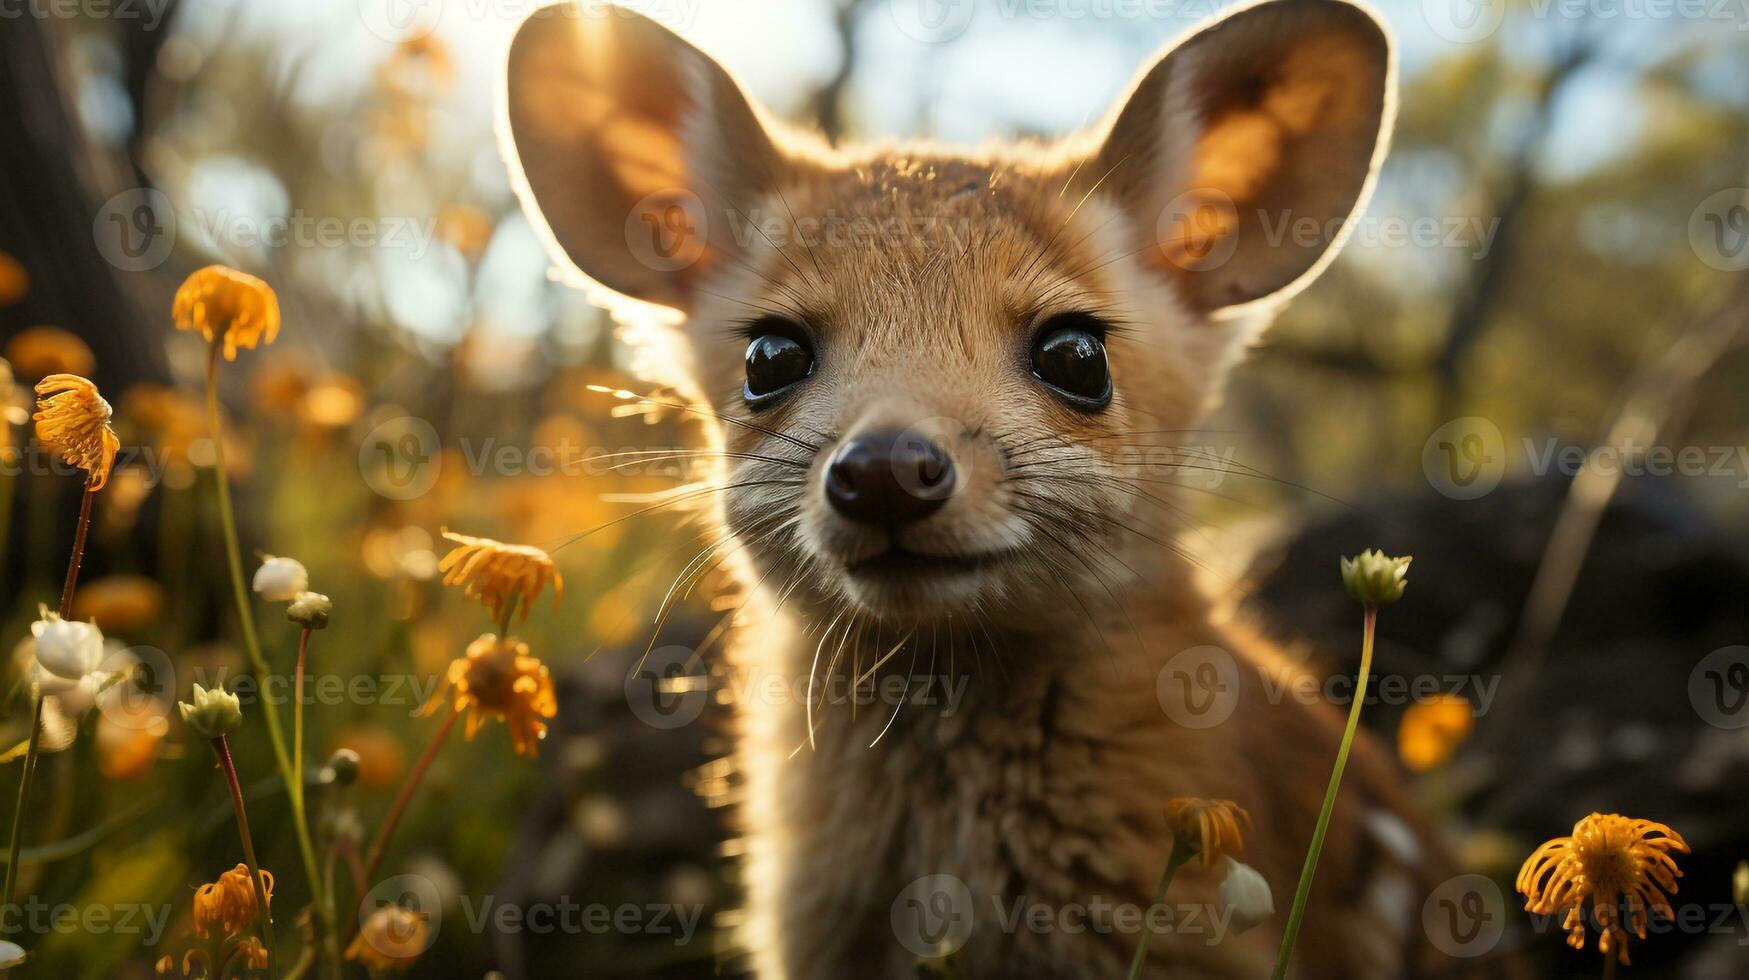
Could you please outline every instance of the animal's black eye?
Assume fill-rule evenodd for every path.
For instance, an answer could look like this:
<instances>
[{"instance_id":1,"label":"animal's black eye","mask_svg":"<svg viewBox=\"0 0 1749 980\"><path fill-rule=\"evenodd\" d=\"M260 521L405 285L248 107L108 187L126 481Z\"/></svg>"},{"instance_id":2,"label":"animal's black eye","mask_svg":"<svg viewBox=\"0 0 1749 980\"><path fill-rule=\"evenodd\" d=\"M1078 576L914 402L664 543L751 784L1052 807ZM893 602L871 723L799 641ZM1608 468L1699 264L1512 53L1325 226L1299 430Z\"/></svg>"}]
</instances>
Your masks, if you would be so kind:
<instances>
[{"instance_id":1,"label":"animal's black eye","mask_svg":"<svg viewBox=\"0 0 1749 980\"><path fill-rule=\"evenodd\" d=\"M1112 383L1103 339L1103 323L1097 318L1087 314L1071 313L1050 317L1038 331L1031 354L1032 373L1079 408L1100 408L1109 403L1112 393Z\"/></svg>"},{"instance_id":2,"label":"animal's black eye","mask_svg":"<svg viewBox=\"0 0 1749 980\"><path fill-rule=\"evenodd\" d=\"M815 362L814 353L801 329L790 324L763 321L753 326L754 335L746 350L744 398L751 404L758 405L812 374Z\"/></svg>"}]
</instances>

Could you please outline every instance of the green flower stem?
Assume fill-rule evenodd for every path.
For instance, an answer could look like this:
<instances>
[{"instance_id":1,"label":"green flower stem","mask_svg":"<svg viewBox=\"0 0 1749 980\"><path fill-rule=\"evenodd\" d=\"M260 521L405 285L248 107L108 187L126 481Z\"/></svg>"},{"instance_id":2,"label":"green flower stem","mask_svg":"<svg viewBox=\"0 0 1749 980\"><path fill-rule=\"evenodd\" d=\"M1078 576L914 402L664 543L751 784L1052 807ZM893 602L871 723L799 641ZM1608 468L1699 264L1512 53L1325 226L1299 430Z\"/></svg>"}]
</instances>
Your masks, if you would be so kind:
<instances>
[{"instance_id":1,"label":"green flower stem","mask_svg":"<svg viewBox=\"0 0 1749 980\"><path fill-rule=\"evenodd\" d=\"M268 960L268 972L270 977L276 976L274 931L268 893L253 846L243 798L234 763L225 736L221 735L211 742L221 768L224 772L231 795L243 850L251 875L261 915L261 931Z\"/></svg>"},{"instance_id":2,"label":"green flower stem","mask_svg":"<svg viewBox=\"0 0 1749 980\"><path fill-rule=\"evenodd\" d=\"M206 402L210 437L213 443L217 494L231 580L247 654L257 678L265 680L271 672L261 652L244 578L235 520L230 498L217 396L217 376L221 339L216 336L210 348L206 376ZM335 929L330 907L324 902L315 852L301 803L302 792L287 751L280 720L273 705L263 703L269 738L281 776L294 803L292 817L302 861L316 907L322 911L326 933L331 937Z\"/></svg>"},{"instance_id":3,"label":"green flower stem","mask_svg":"<svg viewBox=\"0 0 1749 980\"><path fill-rule=\"evenodd\" d=\"M296 660L296 672L294 676L293 737L293 804L299 813L305 812L304 747L304 690L307 649L312 631L306 627L301 631Z\"/></svg>"},{"instance_id":4,"label":"green flower stem","mask_svg":"<svg viewBox=\"0 0 1749 980\"><path fill-rule=\"evenodd\" d=\"M1368 687L1373 653L1377 606L1372 603L1364 603L1363 651L1357 684L1344 733L1301 874L1271 980L1283 980L1287 972L1293 946L1302 923L1318 861L1356 731Z\"/></svg>"},{"instance_id":5,"label":"green flower stem","mask_svg":"<svg viewBox=\"0 0 1749 980\"><path fill-rule=\"evenodd\" d=\"M0 895L0 912L11 908L15 894L19 868L22 832L28 810L30 791L39 755L44 699L39 694L35 699L27 748L22 770L13 825L11 830L3 891ZM89 528L95 491L88 488L83 495L68 568L59 605L59 614L64 618L69 617Z\"/></svg>"},{"instance_id":6,"label":"green flower stem","mask_svg":"<svg viewBox=\"0 0 1749 980\"><path fill-rule=\"evenodd\" d=\"M1158 883L1148 914L1150 919L1163 904L1169 886L1177 870L1196 853L1193 848L1175 838L1165 869ZM1149 934L1144 934L1139 943L1127 976L1129 980L1137 980L1144 965L1149 947Z\"/></svg>"},{"instance_id":7,"label":"green flower stem","mask_svg":"<svg viewBox=\"0 0 1749 980\"><path fill-rule=\"evenodd\" d=\"M368 851L359 886L363 891L369 889L385 855L388 844L415 791L421 782L439 750L461 715L452 708L448 711L432 739L415 764L393 802ZM356 930L356 924L348 929L348 941Z\"/></svg>"}]
</instances>

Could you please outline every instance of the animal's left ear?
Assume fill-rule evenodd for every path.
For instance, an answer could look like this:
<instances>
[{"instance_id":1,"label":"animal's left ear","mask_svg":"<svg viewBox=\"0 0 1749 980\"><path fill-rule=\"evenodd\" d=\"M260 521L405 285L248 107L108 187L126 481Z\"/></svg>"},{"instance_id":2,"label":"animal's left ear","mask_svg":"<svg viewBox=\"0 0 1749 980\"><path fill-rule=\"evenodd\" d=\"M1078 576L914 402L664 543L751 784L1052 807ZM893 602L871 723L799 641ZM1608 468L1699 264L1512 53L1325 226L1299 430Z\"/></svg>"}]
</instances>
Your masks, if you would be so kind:
<instances>
[{"instance_id":1,"label":"animal's left ear","mask_svg":"<svg viewBox=\"0 0 1749 980\"><path fill-rule=\"evenodd\" d=\"M1267 0L1234 11L1174 46L1141 76L1111 122L1096 155L1081 168L1082 179L1103 179L1134 223L1146 263L1171 279L1190 305L1204 312L1274 296L1282 299L1306 285L1330 259L1368 195L1387 148L1395 98L1395 66L1391 43L1382 25L1365 9L1340 0Z\"/></svg>"}]
</instances>

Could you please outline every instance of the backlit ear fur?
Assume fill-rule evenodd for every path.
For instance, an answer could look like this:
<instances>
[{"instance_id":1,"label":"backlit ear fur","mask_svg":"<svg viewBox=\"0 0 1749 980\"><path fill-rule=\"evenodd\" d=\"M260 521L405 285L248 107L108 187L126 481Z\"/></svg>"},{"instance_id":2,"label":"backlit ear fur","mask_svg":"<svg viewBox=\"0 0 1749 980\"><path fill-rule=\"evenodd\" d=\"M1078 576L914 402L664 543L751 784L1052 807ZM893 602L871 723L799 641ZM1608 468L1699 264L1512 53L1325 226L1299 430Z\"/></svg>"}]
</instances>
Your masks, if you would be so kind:
<instances>
[{"instance_id":1,"label":"backlit ear fur","mask_svg":"<svg viewBox=\"0 0 1749 980\"><path fill-rule=\"evenodd\" d=\"M1395 103L1395 56L1385 28L1364 8L1339 0L1268 0L1239 8L1176 44L1144 71L1106 129L1102 143L1081 173L1104 181L1128 217L1144 263L1169 279L1188 305L1204 313L1266 299L1283 300L1307 284L1331 258L1368 196L1387 150Z\"/></svg>"},{"instance_id":2,"label":"backlit ear fur","mask_svg":"<svg viewBox=\"0 0 1749 980\"><path fill-rule=\"evenodd\" d=\"M737 259L733 221L780 179L782 160L759 115L727 73L716 62L656 22L630 11L593 2L562 3L540 9L521 24L510 48L498 136L518 197L562 272L577 273L617 294L596 299L625 297L686 312L695 304L697 284Z\"/></svg>"}]
</instances>

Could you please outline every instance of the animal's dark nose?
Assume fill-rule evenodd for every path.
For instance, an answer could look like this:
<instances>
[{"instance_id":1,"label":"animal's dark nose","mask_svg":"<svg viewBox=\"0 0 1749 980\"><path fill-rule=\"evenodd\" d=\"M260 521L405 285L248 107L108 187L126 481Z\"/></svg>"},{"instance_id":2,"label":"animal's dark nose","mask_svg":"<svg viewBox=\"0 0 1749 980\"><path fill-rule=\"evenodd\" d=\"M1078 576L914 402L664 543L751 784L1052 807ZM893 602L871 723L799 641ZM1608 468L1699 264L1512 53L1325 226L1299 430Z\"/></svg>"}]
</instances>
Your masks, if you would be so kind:
<instances>
[{"instance_id":1,"label":"animal's dark nose","mask_svg":"<svg viewBox=\"0 0 1749 980\"><path fill-rule=\"evenodd\" d=\"M844 516L858 522L894 526L923 519L941 507L955 489L955 472L952 460L943 449L925 437L909 432L877 431L859 435L843 444L828 463L825 474L826 495L834 508Z\"/></svg>"}]
</instances>

